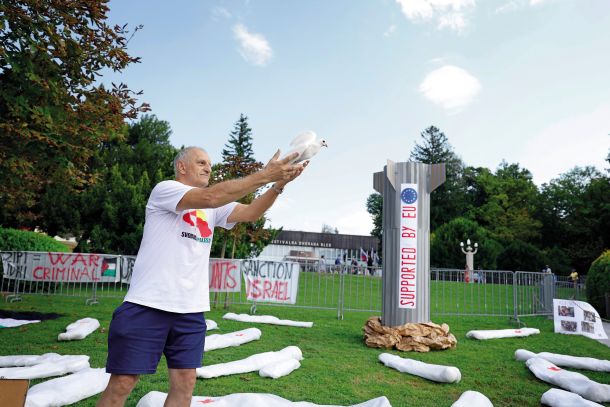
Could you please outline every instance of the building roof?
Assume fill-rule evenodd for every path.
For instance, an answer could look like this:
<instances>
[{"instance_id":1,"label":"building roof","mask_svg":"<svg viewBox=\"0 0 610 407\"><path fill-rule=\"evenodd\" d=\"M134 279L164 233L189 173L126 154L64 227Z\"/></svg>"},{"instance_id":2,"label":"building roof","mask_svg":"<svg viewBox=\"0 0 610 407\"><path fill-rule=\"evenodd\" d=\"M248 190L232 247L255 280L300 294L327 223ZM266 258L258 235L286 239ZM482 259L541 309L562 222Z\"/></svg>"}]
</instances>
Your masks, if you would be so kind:
<instances>
[{"instance_id":1,"label":"building roof","mask_svg":"<svg viewBox=\"0 0 610 407\"><path fill-rule=\"evenodd\" d=\"M357 249L361 248L365 250L373 249L377 250L379 245L379 241L376 237L370 236L352 235L328 233L323 233L296 231L291 231L283 230L278 235L270 244L279 245L314 247L321 247L341 249Z\"/></svg>"}]
</instances>

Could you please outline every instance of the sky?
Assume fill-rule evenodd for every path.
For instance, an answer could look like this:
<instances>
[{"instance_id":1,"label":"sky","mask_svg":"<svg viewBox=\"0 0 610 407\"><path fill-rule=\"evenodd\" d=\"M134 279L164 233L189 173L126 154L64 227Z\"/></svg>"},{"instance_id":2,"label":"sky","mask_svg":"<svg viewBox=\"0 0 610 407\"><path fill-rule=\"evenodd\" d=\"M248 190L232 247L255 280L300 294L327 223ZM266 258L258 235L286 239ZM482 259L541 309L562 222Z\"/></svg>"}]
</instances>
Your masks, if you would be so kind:
<instances>
[{"instance_id":1,"label":"sky","mask_svg":"<svg viewBox=\"0 0 610 407\"><path fill-rule=\"evenodd\" d=\"M259 0L212 1L184 0L175 2L157 0L115 1L109 3L111 24L144 25L128 43L128 53L142 59L119 74L107 74L103 80L126 83L132 90L143 90L140 100L151 104L152 114L169 123L173 131L170 141L174 146L191 145L205 147L214 163L221 160L221 152L240 114L245 114L253 131L254 156L265 164L278 148L287 152L291 140L302 131L313 131L330 145L313 158L305 172L288 186L267 214L270 226L292 230L320 232L323 224L339 229L339 233L369 235L373 225L364 205L373 191L373 173L383 170L386 161L407 162L414 145L422 141L420 133L432 124L445 133L454 151L467 165L495 170L503 160L530 170L538 186L577 166L592 165L601 170L609 167L604 160L610 149L610 1L604 0Z\"/></svg>"}]
</instances>

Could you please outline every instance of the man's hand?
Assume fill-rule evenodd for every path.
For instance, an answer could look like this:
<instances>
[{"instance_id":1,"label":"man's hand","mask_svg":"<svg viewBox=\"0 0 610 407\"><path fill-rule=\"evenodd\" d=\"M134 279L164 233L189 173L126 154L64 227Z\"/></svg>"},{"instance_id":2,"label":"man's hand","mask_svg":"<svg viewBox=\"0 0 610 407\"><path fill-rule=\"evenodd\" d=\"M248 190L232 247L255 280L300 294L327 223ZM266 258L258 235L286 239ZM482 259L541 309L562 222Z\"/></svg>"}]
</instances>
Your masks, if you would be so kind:
<instances>
[{"instance_id":1,"label":"man's hand","mask_svg":"<svg viewBox=\"0 0 610 407\"><path fill-rule=\"evenodd\" d=\"M301 165L292 165L288 163L299 155L296 152L288 156L281 160L277 159L280 155L280 150L278 150L263 169L262 171L269 180L269 182L285 181L288 182L298 176L304 167Z\"/></svg>"},{"instance_id":2,"label":"man's hand","mask_svg":"<svg viewBox=\"0 0 610 407\"><path fill-rule=\"evenodd\" d=\"M275 183L276 187L282 188L288 183L299 177L307 165L308 167L309 161L305 161L301 164L297 165L298 168L296 170L292 176L291 176L287 179L281 180Z\"/></svg>"}]
</instances>

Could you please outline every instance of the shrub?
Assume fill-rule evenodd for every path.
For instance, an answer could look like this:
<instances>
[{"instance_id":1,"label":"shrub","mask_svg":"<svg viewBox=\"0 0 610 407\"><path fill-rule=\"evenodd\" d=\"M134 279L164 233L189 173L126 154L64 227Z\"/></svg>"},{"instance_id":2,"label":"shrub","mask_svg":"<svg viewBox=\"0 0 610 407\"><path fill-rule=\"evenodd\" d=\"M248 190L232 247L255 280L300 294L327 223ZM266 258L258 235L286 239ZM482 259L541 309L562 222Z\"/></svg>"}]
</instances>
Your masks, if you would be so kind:
<instances>
[{"instance_id":1,"label":"shrub","mask_svg":"<svg viewBox=\"0 0 610 407\"><path fill-rule=\"evenodd\" d=\"M593 262L588 272L586 282L586 290L588 302L597 310L602 318L610 318L609 310L606 309L605 299L605 295L610 295L610 250L606 250Z\"/></svg>"},{"instance_id":2,"label":"shrub","mask_svg":"<svg viewBox=\"0 0 610 407\"><path fill-rule=\"evenodd\" d=\"M68 248L64 245L50 237L40 233L32 232L0 227L0 251L37 251L60 252L67 252Z\"/></svg>"},{"instance_id":3,"label":"shrub","mask_svg":"<svg viewBox=\"0 0 610 407\"><path fill-rule=\"evenodd\" d=\"M498 268L502 270L523 271L540 271L543 265L545 265L546 259L543 253L533 245L519 240L515 240L510 243L506 242L503 250L499 255L497 261Z\"/></svg>"},{"instance_id":4,"label":"shrub","mask_svg":"<svg viewBox=\"0 0 610 407\"><path fill-rule=\"evenodd\" d=\"M433 267L443 267L464 269L465 261L465 257L460 249L459 242L461 241L466 242L466 239L471 239L472 243L477 242L480 247L474 259L474 265L476 270L479 266L484 269L491 270L496 269L496 259L502 248L498 242L494 239L489 231L471 220L460 217L458 217L436 229L431 238L431 249L430 262Z\"/></svg>"}]
</instances>

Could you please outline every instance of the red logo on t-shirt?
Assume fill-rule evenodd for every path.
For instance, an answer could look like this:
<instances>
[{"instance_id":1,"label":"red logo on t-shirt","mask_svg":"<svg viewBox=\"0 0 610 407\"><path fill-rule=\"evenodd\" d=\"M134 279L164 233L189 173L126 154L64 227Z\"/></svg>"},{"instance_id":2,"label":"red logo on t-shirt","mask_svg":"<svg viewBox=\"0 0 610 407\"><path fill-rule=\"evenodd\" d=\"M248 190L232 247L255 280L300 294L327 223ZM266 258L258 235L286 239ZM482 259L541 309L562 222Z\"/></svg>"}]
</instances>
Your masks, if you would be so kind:
<instances>
[{"instance_id":1,"label":"red logo on t-shirt","mask_svg":"<svg viewBox=\"0 0 610 407\"><path fill-rule=\"evenodd\" d=\"M201 237L209 237L212 233L212 232L208 225L206 218L205 212L200 210L193 210L186 212L183 216L183 220L188 224L192 226L196 226L198 229Z\"/></svg>"}]
</instances>

